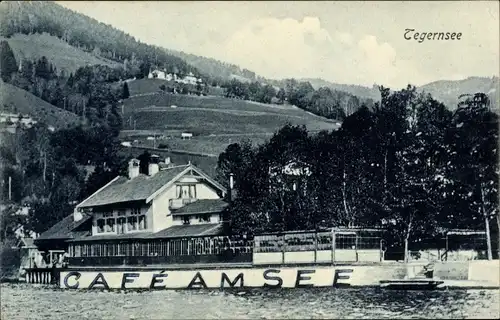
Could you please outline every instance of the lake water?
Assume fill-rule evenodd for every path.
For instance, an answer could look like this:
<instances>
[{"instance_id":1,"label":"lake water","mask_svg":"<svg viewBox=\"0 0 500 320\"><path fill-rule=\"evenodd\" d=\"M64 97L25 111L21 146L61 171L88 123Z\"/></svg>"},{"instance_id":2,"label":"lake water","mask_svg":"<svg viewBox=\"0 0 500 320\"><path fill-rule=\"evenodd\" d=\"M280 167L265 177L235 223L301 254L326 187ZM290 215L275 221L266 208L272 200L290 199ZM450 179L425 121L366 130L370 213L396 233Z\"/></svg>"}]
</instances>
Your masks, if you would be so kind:
<instances>
[{"instance_id":1,"label":"lake water","mask_svg":"<svg viewBox=\"0 0 500 320\"><path fill-rule=\"evenodd\" d=\"M347 289L321 288L299 289L261 289L221 291L215 290L167 291L131 291L119 292L63 290L47 286L36 286L24 284L1 284L1 319L49 319L53 320L100 319L212 319L217 318L228 319L343 318L359 319L364 318L461 318L499 318L500 290L400 291L386 291L375 288Z\"/></svg>"}]
</instances>

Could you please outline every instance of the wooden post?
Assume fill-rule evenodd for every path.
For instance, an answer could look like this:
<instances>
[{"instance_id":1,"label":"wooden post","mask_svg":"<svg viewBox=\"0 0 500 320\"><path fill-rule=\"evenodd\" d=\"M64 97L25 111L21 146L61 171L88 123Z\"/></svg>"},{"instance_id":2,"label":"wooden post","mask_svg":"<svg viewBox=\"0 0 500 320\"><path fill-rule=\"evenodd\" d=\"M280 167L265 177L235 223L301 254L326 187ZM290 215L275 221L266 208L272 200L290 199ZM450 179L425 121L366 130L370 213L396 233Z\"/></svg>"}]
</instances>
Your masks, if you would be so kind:
<instances>
[{"instance_id":1,"label":"wooden post","mask_svg":"<svg viewBox=\"0 0 500 320\"><path fill-rule=\"evenodd\" d=\"M445 237L446 241L445 255L446 259L445 257L446 261L447 261L449 246L448 239L448 233L446 233L446 239Z\"/></svg>"},{"instance_id":2,"label":"wooden post","mask_svg":"<svg viewBox=\"0 0 500 320\"><path fill-rule=\"evenodd\" d=\"M335 264L336 259L335 255L336 245L336 235L334 230L332 230L332 264Z\"/></svg>"},{"instance_id":3,"label":"wooden post","mask_svg":"<svg viewBox=\"0 0 500 320\"><path fill-rule=\"evenodd\" d=\"M357 263L359 259L358 258L358 234L356 231L355 236L355 249L356 261Z\"/></svg>"},{"instance_id":4,"label":"wooden post","mask_svg":"<svg viewBox=\"0 0 500 320\"><path fill-rule=\"evenodd\" d=\"M286 263L285 262L285 252L286 248L285 239L285 235L283 232L282 237L282 264Z\"/></svg>"},{"instance_id":5,"label":"wooden post","mask_svg":"<svg viewBox=\"0 0 500 320\"><path fill-rule=\"evenodd\" d=\"M10 202L12 199L12 178L13 177L9 176L8 181L8 196Z\"/></svg>"},{"instance_id":6,"label":"wooden post","mask_svg":"<svg viewBox=\"0 0 500 320\"><path fill-rule=\"evenodd\" d=\"M314 252L314 260L315 264L317 262L317 258L318 244L318 235L316 231L315 230L314 237L315 235L314 243L315 247Z\"/></svg>"}]
</instances>

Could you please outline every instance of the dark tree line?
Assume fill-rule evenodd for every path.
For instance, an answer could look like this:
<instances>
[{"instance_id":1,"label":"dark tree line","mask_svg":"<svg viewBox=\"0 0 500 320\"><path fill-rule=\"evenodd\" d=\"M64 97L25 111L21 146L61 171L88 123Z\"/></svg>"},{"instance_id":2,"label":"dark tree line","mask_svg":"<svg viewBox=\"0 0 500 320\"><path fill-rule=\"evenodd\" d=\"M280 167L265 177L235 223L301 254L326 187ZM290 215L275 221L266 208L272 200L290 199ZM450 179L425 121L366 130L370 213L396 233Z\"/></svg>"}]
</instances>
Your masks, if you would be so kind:
<instances>
[{"instance_id":1,"label":"dark tree line","mask_svg":"<svg viewBox=\"0 0 500 320\"><path fill-rule=\"evenodd\" d=\"M18 65L13 56L9 58L12 52L7 42L3 40L0 44L0 57L8 62L6 69L2 68L2 79L22 89L27 91L53 105L81 116L91 124L105 125L114 129L117 134L121 127L121 116L119 112L119 100L129 97L128 85L120 81L124 76L123 70L100 65L88 66L80 68L73 74L67 75L63 72L59 73L56 67L44 56L35 61L23 60Z\"/></svg>"},{"instance_id":2,"label":"dark tree line","mask_svg":"<svg viewBox=\"0 0 500 320\"><path fill-rule=\"evenodd\" d=\"M454 113L428 95L417 94L413 86L394 93L381 87L382 100L371 110L364 106L346 118L338 131L326 132L310 135L304 127L284 126L265 144L253 148L250 143L232 144L219 157L218 168L221 181L227 184L230 172L235 175L235 185L238 196L231 206L232 226L236 232L255 234L262 232L329 228L335 226L380 226L389 230L398 246L408 252L408 247L418 245L419 240L437 235L440 231L453 228L487 229L489 258L491 251L489 231L497 229L489 224L494 220L499 224L498 195L498 156L496 144L498 137L498 116L487 109L488 102L483 95L475 95Z\"/></svg>"},{"instance_id":3,"label":"dark tree line","mask_svg":"<svg viewBox=\"0 0 500 320\"><path fill-rule=\"evenodd\" d=\"M230 81L225 82L222 86L225 90L226 97L231 98L237 98L245 100L249 100L264 103L271 103L272 99L276 97L276 91L274 87L270 85L266 84L262 84L257 82L246 83L233 79Z\"/></svg>"},{"instance_id":4,"label":"dark tree line","mask_svg":"<svg viewBox=\"0 0 500 320\"><path fill-rule=\"evenodd\" d=\"M126 168L126 161L119 154L119 141L110 128L104 126L82 127L77 127L50 132L44 124L39 123L30 128L19 128L16 134L5 134L1 148L1 180L2 204L6 206L6 213L2 215L2 237L13 237L15 229L22 225L25 231L30 230L40 233L48 229L63 218L72 213L74 205L87 197L112 179ZM29 207L29 215L21 221L14 213L24 206ZM11 180L10 192L9 196L9 176Z\"/></svg>"},{"instance_id":5,"label":"dark tree line","mask_svg":"<svg viewBox=\"0 0 500 320\"><path fill-rule=\"evenodd\" d=\"M360 108L363 104L373 108L373 101L369 100L363 101L357 97L348 93L334 90L323 86L316 91L309 82L299 82L294 79L284 80L285 86L277 91L271 84L262 84L259 82L246 83L233 79L222 84L222 86L225 90L226 97L255 101L263 103L269 103L273 102L281 104L288 103L296 106L311 113L331 119L341 120L350 115Z\"/></svg>"}]
</instances>

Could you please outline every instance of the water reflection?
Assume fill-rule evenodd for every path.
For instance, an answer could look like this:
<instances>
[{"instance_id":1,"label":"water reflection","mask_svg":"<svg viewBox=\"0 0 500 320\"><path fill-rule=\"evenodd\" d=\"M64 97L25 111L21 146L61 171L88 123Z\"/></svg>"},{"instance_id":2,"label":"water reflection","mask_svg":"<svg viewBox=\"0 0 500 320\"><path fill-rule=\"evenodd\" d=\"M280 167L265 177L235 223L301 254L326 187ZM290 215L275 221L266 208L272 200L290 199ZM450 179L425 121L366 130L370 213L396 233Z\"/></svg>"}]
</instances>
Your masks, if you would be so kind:
<instances>
[{"instance_id":1,"label":"water reflection","mask_svg":"<svg viewBox=\"0 0 500 320\"><path fill-rule=\"evenodd\" d=\"M214 290L176 291L118 291L114 292L94 291L65 291L46 286L10 285L2 284L1 299L2 319L38 319L42 318L59 319L233 319L342 318L353 319L378 318L499 318L500 295L498 290L403 291L387 291L376 288L350 289L311 288L305 289L281 289L265 290L261 289L220 291Z\"/></svg>"}]
</instances>

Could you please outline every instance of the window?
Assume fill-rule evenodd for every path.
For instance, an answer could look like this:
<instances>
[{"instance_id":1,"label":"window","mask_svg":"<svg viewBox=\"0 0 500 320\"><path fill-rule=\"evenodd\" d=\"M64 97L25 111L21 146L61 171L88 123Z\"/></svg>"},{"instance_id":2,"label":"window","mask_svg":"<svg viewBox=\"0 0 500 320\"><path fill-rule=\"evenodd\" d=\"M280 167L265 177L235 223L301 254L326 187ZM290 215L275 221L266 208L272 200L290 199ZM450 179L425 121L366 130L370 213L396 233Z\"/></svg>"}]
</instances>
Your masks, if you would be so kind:
<instances>
[{"instance_id":1,"label":"window","mask_svg":"<svg viewBox=\"0 0 500 320\"><path fill-rule=\"evenodd\" d=\"M116 231L115 226L115 219L113 218L108 218L107 220L106 218L105 232L114 232Z\"/></svg>"},{"instance_id":2,"label":"window","mask_svg":"<svg viewBox=\"0 0 500 320\"><path fill-rule=\"evenodd\" d=\"M200 215L198 216L199 222L210 222L211 220L211 219L210 215Z\"/></svg>"},{"instance_id":3,"label":"window","mask_svg":"<svg viewBox=\"0 0 500 320\"><path fill-rule=\"evenodd\" d=\"M117 232L118 234L122 234L125 233L126 218L122 217L117 219Z\"/></svg>"},{"instance_id":4,"label":"window","mask_svg":"<svg viewBox=\"0 0 500 320\"><path fill-rule=\"evenodd\" d=\"M183 216L183 224L190 224L190 216Z\"/></svg>"},{"instance_id":5,"label":"window","mask_svg":"<svg viewBox=\"0 0 500 320\"><path fill-rule=\"evenodd\" d=\"M196 184L191 184L187 185L177 185L176 188L176 197L178 198L187 199L196 198Z\"/></svg>"},{"instance_id":6,"label":"window","mask_svg":"<svg viewBox=\"0 0 500 320\"><path fill-rule=\"evenodd\" d=\"M142 230L147 230L147 221L146 216L142 209L143 208L131 208L127 216L127 209L119 209L114 212L103 212L97 213L95 222L94 226L97 233L112 233L123 234L131 231Z\"/></svg>"},{"instance_id":7,"label":"window","mask_svg":"<svg viewBox=\"0 0 500 320\"><path fill-rule=\"evenodd\" d=\"M137 218L139 218L139 230L143 230L147 229L146 218L146 216L145 215L141 215Z\"/></svg>"},{"instance_id":8,"label":"window","mask_svg":"<svg viewBox=\"0 0 500 320\"><path fill-rule=\"evenodd\" d=\"M105 220L103 219L98 219L97 222L97 233L103 233L104 231Z\"/></svg>"},{"instance_id":9,"label":"window","mask_svg":"<svg viewBox=\"0 0 500 320\"><path fill-rule=\"evenodd\" d=\"M133 231L138 229L138 221L137 216L129 216L127 219L127 230L129 231Z\"/></svg>"}]
</instances>

